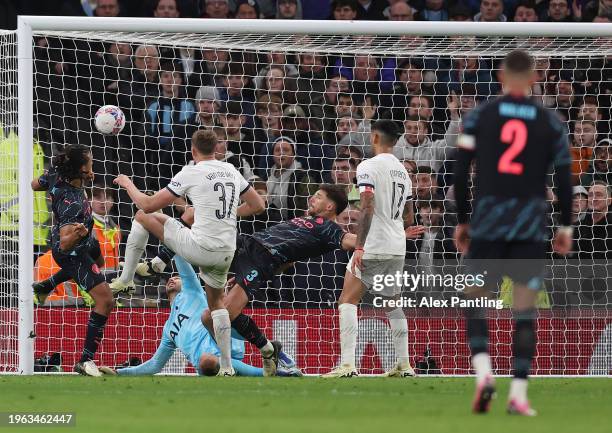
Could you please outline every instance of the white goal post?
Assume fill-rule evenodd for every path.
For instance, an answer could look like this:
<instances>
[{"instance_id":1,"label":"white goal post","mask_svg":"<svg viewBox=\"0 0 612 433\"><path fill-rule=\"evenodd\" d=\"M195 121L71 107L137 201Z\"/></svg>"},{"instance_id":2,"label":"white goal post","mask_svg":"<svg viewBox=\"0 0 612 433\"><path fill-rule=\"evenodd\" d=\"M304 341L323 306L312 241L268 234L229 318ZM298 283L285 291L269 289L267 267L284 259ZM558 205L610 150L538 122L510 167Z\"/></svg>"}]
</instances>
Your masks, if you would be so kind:
<instances>
[{"instance_id":1,"label":"white goal post","mask_svg":"<svg viewBox=\"0 0 612 433\"><path fill-rule=\"evenodd\" d=\"M19 16L17 33L19 170L18 185L19 216L18 331L17 340L18 366L0 368L0 372L15 372L26 375L33 374L35 353L34 346L35 329L32 287L34 261L33 240L33 229L34 200L30 185L34 168L34 91L33 42L35 36L46 35L102 40L115 32L120 35L119 40L137 43L165 44L177 47L227 46L236 49L270 52L284 47L292 52L307 51L315 53L326 47L328 42L335 44L329 51L356 55L371 53L411 57L452 56L458 53L470 53L476 56L485 55L496 58L513 48L525 48L536 56L554 54L559 57L585 56L612 56L612 26L608 24L428 22L376 22L184 19L61 17ZM362 39L338 41L337 37L350 36L368 36L367 44ZM545 367L554 373L565 374L563 368ZM414 44L409 41L423 37L426 44ZM411 328L417 323L415 319L408 322ZM461 44L453 43L454 37L460 38ZM577 370L571 370L571 374L579 374Z\"/></svg>"}]
</instances>

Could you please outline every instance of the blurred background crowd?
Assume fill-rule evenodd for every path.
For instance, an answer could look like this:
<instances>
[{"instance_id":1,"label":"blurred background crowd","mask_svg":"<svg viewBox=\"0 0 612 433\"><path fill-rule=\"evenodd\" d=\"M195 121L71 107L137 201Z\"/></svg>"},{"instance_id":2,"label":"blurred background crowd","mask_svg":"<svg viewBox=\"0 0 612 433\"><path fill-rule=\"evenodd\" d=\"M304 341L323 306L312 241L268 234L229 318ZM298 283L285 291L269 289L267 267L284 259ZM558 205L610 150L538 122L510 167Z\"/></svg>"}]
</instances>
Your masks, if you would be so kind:
<instances>
[{"instance_id":1,"label":"blurred background crowd","mask_svg":"<svg viewBox=\"0 0 612 433\"><path fill-rule=\"evenodd\" d=\"M92 145L96 183L91 192L96 235L101 242L109 275L118 270L134 210L129 198L112 187L112 178L120 173L130 175L141 189L155 192L189 161L190 137L197 128L211 128L218 136L217 157L235 165L269 204L265 214L239 221L239 232L251 233L283 220L304 215L307 199L322 181L345 185L351 204L337 220L348 232L354 232L359 211L359 193L355 186L356 165L370 156L369 123L382 117L395 120L404 132L394 150L412 178L416 223L425 227L424 235L408 240L407 267L429 273L449 272L456 268L460 259L453 245L454 215L453 167L455 145L462 118L477 105L502 92L498 81L499 57L481 56L409 55L328 53L209 49L75 38L41 37L34 40L35 168L40 173L66 142ZM532 94L567 123L573 161L575 246L569 258L554 257L539 307L612 304L607 262L612 253L612 142L610 138L612 59L593 51L587 57L565 56L561 47L557 55L536 57L537 80ZM611 22L612 0L589 1L415 0L161 0L137 2L116 0L12 1L0 0L0 27L14 28L16 13L48 15L367 20ZM255 302L295 307L334 306L349 256L340 250L306 263L299 263L280 277ZM35 195L36 280L48 277L55 269L48 248L48 233L52 219L44 193ZM99 105L116 104L126 113L127 126L118 138L95 134L91 120ZM127 305L163 305L163 282L143 283L136 298L120 301ZM47 299L47 306L88 302L70 282ZM17 232L14 206L6 202L0 214L0 229L6 233ZM455 292L427 288L407 295L447 297ZM6 130L0 144L0 151L16 146L16 132ZM551 229L556 225L555 188L550 181ZM500 296L505 297L513 282L505 280L500 284ZM149 255L156 254L156 245L151 245ZM168 211L178 216L180 208Z\"/></svg>"}]
</instances>

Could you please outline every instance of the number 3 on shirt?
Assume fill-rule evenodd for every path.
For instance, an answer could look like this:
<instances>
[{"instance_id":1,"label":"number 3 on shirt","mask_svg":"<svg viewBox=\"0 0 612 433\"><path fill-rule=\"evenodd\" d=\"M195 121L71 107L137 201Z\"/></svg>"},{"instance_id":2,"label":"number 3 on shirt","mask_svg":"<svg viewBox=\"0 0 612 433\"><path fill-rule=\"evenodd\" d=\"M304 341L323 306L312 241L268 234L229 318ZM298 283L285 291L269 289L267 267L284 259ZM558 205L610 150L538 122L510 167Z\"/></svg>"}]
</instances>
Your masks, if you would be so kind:
<instances>
[{"instance_id":1,"label":"number 3 on shirt","mask_svg":"<svg viewBox=\"0 0 612 433\"><path fill-rule=\"evenodd\" d=\"M523 173L523 164L513 160L523 151L527 141L527 127L523 121L517 119L513 119L506 122L501 129L500 139L502 143L510 144L508 148L501 156L498 163L498 172L503 174L520 175Z\"/></svg>"}]
</instances>

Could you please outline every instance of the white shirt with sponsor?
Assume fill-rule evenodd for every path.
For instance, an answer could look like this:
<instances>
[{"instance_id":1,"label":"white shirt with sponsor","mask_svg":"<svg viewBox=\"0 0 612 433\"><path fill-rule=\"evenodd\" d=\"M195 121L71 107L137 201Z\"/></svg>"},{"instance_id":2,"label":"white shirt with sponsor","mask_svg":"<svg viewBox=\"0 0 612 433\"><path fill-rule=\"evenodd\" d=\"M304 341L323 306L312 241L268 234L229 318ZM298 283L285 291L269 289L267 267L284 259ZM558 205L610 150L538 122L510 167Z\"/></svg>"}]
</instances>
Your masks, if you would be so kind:
<instances>
[{"instance_id":1,"label":"white shirt with sponsor","mask_svg":"<svg viewBox=\"0 0 612 433\"><path fill-rule=\"evenodd\" d=\"M404 206L412 194L412 184L404 165L391 153L382 153L360 163L357 169L357 184L361 192L371 189L374 193L374 214L364 247L364 258L370 258L374 256L404 256L406 251L406 244L403 218Z\"/></svg>"},{"instance_id":2,"label":"white shirt with sponsor","mask_svg":"<svg viewBox=\"0 0 612 433\"><path fill-rule=\"evenodd\" d=\"M236 210L239 204L239 196L249 188L249 184L233 165L225 162L214 160L205 160L193 165L186 165L171 181L166 188L176 196L186 196L191 202L195 211L194 222L191 228L195 241L205 249L217 251L235 251L237 230L236 225Z\"/></svg>"}]
</instances>

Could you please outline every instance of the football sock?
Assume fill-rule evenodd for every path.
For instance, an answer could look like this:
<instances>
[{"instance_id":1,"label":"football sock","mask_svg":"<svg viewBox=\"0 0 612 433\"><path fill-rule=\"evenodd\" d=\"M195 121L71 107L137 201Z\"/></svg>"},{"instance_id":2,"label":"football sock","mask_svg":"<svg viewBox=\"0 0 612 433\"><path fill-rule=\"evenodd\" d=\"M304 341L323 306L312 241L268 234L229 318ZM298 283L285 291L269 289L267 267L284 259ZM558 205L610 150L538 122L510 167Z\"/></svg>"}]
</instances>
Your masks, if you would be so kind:
<instances>
[{"instance_id":1,"label":"football sock","mask_svg":"<svg viewBox=\"0 0 612 433\"><path fill-rule=\"evenodd\" d=\"M476 373L476 380L479 382L492 373L491 361L488 352L488 328L486 318L486 310L482 308L466 308L464 312L467 322L467 332L468 342L472 356L472 365Z\"/></svg>"},{"instance_id":2,"label":"football sock","mask_svg":"<svg viewBox=\"0 0 612 433\"><path fill-rule=\"evenodd\" d=\"M514 357L513 366L513 374L514 378L523 379L527 379L535 352L536 343L535 320L536 312L533 308L525 311L515 312L515 330L513 336L513 353Z\"/></svg>"},{"instance_id":3,"label":"football sock","mask_svg":"<svg viewBox=\"0 0 612 433\"><path fill-rule=\"evenodd\" d=\"M389 321L392 337L393 344L394 346L398 364L399 364L400 368L406 368L409 366L408 343L408 327L405 315L401 308L396 308L396 309L386 312L387 317Z\"/></svg>"},{"instance_id":4,"label":"football sock","mask_svg":"<svg viewBox=\"0 0 612 433\"><path fill-rule=\"evenodd\" d=\"M137 267L146 247L150 233L137 221L133 219L131 230L126 241L125 258L124 266L120 276L118 278L122 283L127 283L133 280L136 268Z\"/></svg>"},{"instance_id":5,"label":"football sock","mask_svg":"<svg viewBox=\"0 0 612 433\"><path fill-rule=\"evenodd\" d=\"M349 303L345 303L338 306L339 312L340 340L341 348L341 364L346 365L355 366L355 356L358 328L357 306Z\"/></svg>"},{"instance_id":6,"label":"football sock","mask_svg":"<svg viewBox=\"0 0 612 433\"><path fill-rule=\"evenodd\" d=\"M216 341L221 353L220 360L220 369L231 369L231 326L229 316L227 309L219 309L211 312L211 316L213 321L213 325Z\"/></svg>"},{"instance_id":7,"label":"football sock","mask_svg":"<svg viewBox=\"0 0 612 433\"><path fill-rule=\"evenodd\" d=\"M245 339L261 350L264 348L269 349L268 346L274 350L272 346L252 318L242 313L241 313L231 322L232 328L240 334ZM269 352L269 350L264 351Z\"/></svg>"},{"instance_id":8,"label":"football sock","mask_svg":"<svg viewBox=\"0 0 612 433\"><path fill-rule=\"evenodd\" d=\"M92 311L89 318L88 323L85 343L80 362L84 362L92 360L102 339L105 326L107 321L107 317Z\"/></svg>"}]
</instances>

